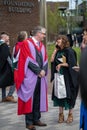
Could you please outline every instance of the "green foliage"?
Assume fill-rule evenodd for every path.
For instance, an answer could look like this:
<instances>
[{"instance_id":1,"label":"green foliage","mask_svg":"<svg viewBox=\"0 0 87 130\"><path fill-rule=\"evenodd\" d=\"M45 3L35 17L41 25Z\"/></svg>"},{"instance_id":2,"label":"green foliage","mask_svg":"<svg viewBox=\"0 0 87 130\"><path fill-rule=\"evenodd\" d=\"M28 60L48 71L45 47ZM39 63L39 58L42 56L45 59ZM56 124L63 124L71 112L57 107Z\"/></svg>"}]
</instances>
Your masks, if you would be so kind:
<instances>
[{"instance_id":1,"label":"green foliage","mask_svg":"<svg viewBox=\"0 0 87 130\"><path fill-rule=\"evenodd\" d=\"M51 56L54 50L55 46L54 44L51 44L47 46L48 56L48 60L50 65L50 62ZM76 51L77 57L77 59L78 63L76 64L79 64L81 52L80 47L74 47L72 48Z\"/></svg>"},{"instance_id":2,"label":"green foliage","mask_svg":"<svg viewBox=\"0 0 87 130\"><path fill-rule=\"evenodd\" d=\"M56 12L55 11L53 12L50 8L50 6L48 6L47 13L47 20L48 26L47 24L48 30L48 32L53 33L53 32L57 33L57 21Z\"/></svg>"},{"instance_id":3,"label":"green foliage","mask_svg":"<svg viewBox=\"0 0 87 130\"><path fill-rule=\"evenodd\" d=\"M48 60L50 64L50 62L51 56L54 50L55 46L54 44L51 44L47 46L48 56Z\"/></svg>"},{"instance_id":4,"label":"green foliage","mask_svg":"<svg viewBox=\"0 0 87 130\"><path fill-rule=\"evenodd\" d=\"M67 27L68 29L67 24L68 21L69 23L69 29L71 33L72 33L72 32L75 28L80 26L79 23L78 19L76 19L72 16L67 16L66 12L65 11L63 15L62 13L59 9L59 6L57 2L52 8L52 6L48 6L47 9L47 23L48 37L48 41L51 41L51 36L55 35L55 36L60 32L67 33ZM87 10L85 13L84 11L84 14L87 18Z\"/></svg>"},{"instance_id":5,"label":"green foliage","mask_svg":"<svg viewBox=\"0 0 87 130\"><path fill-rule=\"evenodd\" d=\"M72 48L76 51L78 64L79 64L80 60L81 51L80 47L74 47Z\"/></svg>"},{"instance_id":6,"label":"green foliage","mask_svg":"<svg viewBox=\"0 0 87 130\"><path fill-rule=\"evenodd\" d=\"M58 9L59 5L58 7L58 4L56 4L54 9L53 10L49 7L51 6L48 6L47 11L47 22L48 34L56 34L60 31L59 30L61 27L64 28L66 27L66 19L64 17L60 16L60 11Z\"/></svg>"}]
</instances>

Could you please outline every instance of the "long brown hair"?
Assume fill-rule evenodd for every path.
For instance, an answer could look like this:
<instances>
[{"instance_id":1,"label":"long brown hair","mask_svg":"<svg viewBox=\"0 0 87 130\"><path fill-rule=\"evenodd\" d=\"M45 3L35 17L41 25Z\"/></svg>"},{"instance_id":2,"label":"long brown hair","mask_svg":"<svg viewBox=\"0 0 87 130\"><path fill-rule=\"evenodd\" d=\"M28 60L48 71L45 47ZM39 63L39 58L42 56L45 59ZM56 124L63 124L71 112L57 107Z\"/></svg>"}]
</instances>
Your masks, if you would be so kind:
<instances>
[{"instance_id":1,"label":"long brown hair","mask_svg":"<svg viewBox=\"0 0 87 130\"><path fill-rule=\"evenodd\" d=\"M70 44L68 39L66 35L58 35L57 39L56 40L56 41L60 39L62 39L63 48L71 47L70 46Z\"/></svg>"}]
</instances>

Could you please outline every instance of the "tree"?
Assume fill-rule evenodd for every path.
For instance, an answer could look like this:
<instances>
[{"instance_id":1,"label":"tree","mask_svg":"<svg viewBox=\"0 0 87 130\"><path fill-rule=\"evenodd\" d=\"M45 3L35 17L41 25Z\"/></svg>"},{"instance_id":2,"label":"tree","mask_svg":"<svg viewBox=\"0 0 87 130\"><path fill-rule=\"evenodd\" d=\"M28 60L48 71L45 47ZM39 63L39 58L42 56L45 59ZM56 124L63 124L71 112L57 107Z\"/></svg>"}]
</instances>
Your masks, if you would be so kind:
<instances>
[{"instance_id":1,"label":"tree","mask_svg":"<svg viewBox=\"0 0 87 130\"><path fill-rule=\"evenodd\" d=\"M51 6L48 6L47 11L47 22L48 36L48 37L49 42L51 38L49 37L52 35L57 35L59 32L60 28L66 28L66 21L65 17L60 16L60 11L58 9L59 5L58 7L58 4L56 4L53 10L49 7Z\"/></svg>"}]
</instances>

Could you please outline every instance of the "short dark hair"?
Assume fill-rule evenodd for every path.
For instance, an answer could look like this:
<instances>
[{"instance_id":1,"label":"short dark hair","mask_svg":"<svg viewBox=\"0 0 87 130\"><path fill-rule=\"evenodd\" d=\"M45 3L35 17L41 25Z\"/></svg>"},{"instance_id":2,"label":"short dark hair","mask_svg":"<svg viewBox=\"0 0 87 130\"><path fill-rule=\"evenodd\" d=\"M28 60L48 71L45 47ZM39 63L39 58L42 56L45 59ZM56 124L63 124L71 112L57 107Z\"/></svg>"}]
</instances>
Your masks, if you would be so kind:
<instances>
[{"instance_id":1,"label":"short dark hair","mask_svg":"<svg viewBox=\"0 0 87 130\"><path fill-rule=\"evenodd\" d=\"M8 36L9 38L9 34L6 32L1 32L0 37L1 40L3 37L4 36Z\"/></svg>"},{"instance_id":2,"label":"short dark hair","mask_svg":"<svg viewBox=\"0 0 87 130\"><path fill-rule=\"evenodd\" d=\"M87 32L87 27L86 27L82 30L85 31Z\"/></svg>"},{"instance_id":3,"label":"short dark hair","mask_svg":"<svg viewBox=\"0 0 87 130\"><path fill-rule=\"evenodd\" d=\"M6 32L1 32L1 35L5 35L4 34L9 36L10 35Z\"/></svg>"},{"instance_id":4,"label":"short dark hair","mask_svg":"<svg viewBox=\"0 0 87 130\"><path fill-rule=\"evenodd\" d=\"M67 37L69 41L71 48L73 45L72 35L71 34L67 34Z\"/></svg>"},{"instance_id":5,"label":"short dark hair","mask_svg":"<svg viewBox=\"0 0 87 130\"><path fill-rule=\"evenodd\" d=\"M33 30L30 31L30 36L33 36Z\"/></svg>"}]
</instances>

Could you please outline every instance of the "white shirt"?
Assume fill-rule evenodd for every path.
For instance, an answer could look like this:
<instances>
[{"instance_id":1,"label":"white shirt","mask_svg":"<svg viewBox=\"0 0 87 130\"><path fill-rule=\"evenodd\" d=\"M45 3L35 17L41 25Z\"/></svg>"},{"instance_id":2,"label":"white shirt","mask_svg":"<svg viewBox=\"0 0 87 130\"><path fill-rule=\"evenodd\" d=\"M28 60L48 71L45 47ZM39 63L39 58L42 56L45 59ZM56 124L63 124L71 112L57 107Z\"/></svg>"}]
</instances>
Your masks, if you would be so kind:
<instances>
[{"instance_id":1,"label":"white shirt","mask_svg":"<svg viewBox=\"0 0 87 130\"><path fill-rule=\"evenodd\" d=\"M33 37L32 36L33 42L34 40L35 45L39 47L39 42Z\"/></svg>"}]
</instances>

